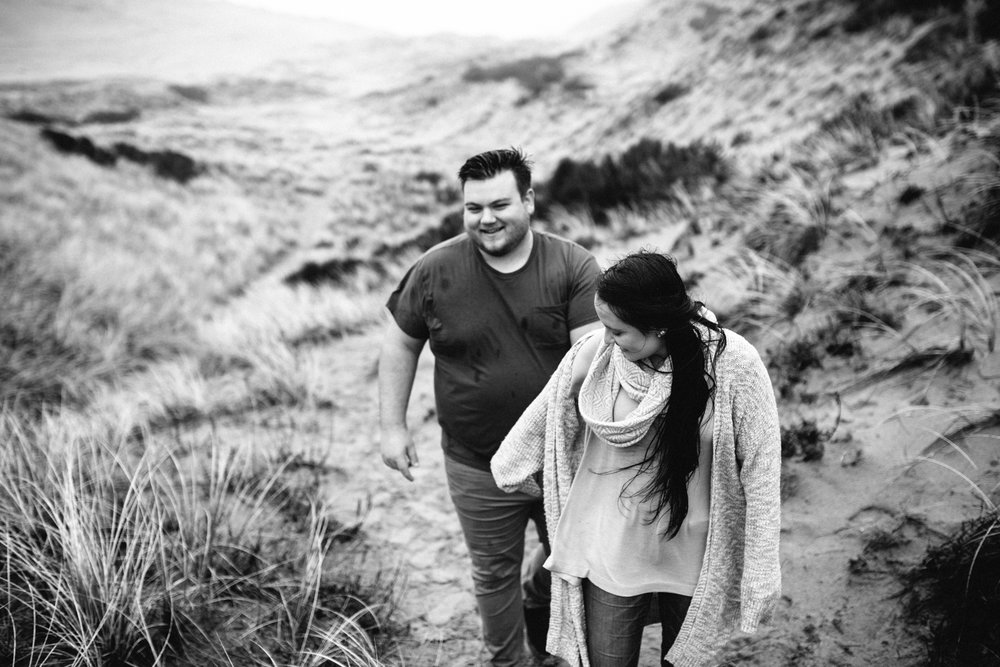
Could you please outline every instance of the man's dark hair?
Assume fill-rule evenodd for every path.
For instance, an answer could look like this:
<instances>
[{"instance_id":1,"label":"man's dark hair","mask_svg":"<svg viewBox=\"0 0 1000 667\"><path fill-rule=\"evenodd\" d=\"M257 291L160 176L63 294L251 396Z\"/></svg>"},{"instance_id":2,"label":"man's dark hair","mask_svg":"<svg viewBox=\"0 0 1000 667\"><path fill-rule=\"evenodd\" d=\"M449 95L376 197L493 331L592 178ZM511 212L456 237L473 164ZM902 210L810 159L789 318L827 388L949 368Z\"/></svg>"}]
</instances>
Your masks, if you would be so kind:
<instances>
[{"instance_id":1,"label":"man's dark hair","mask_svg":"<svg viewBox=\"0 0 1000 667\"><path fill-rule=\"evenodd\" d=\"M531 171L532 163L520 148L512 148L487 151L471 157L462 165L458 172L458 176L463 189L465 184L468 180L486 180L494 177L505 171L511 171L514 176L519 193L523 198L531 187Z\"/></svg>"}]
</instances>

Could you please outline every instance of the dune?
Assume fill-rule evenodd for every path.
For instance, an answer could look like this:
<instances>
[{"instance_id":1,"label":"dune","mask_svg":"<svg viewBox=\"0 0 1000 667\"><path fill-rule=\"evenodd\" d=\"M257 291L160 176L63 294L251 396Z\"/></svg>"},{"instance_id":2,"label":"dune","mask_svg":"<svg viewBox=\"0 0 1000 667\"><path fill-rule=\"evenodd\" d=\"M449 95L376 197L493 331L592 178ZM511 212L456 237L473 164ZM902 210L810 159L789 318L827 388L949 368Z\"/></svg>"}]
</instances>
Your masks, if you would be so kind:
<instances>
[{"instance_id":1,"label":"dune","mask_svg":"<svg viewBox=\"0 0 1000 667\"><path fill-rule=\"evenodd\" d=\"M544 225L590 246L602 264L644 245L674 254L700 299L758 346L772 374L785 433L782 545L784 595L772 620L755 636L737 636L726 645L720 665L915 665L928 661L934 624L907 606L913 572L964 523L996 505L999 457L996 241L968 235L969 224L986 231L996 213L998 116L947 94L950 81L977 81L937 47L945 39L970 68L980 53L960 20L900 14L850 27L858 3L735 2L720 4L659 0L581 25L576 44L534 42L505 48L455 36L403 40L328 21L298 19L216 2L8 0L0 17L0 133L4 230L41 229L34 241L57 244L59 259L102 258L80 275L125 290L136 303L165 303L164 324L179 318L189 339L117 378L92 396L91 413L148 420L165 433L214 434L236 443L266 434L314 465L324 511L362 535L370 571L398 576L393 619L402 630L382 656L386 665L477 665L481 649L464 544L446 491L431 386L431 357L422 356L409 413L421 461L412 485L383 466L378 455L374 374L384 298L413 257L454 228L458 197L452 173L468 154L489 148L520 144L536 159L539 193L552 199ZM552 185L561 165L619 163L644 138L647 146L710 146L732 170L726 177L667 187L651 205L600 210L554 200ZM185 184L166 182L145 166L122 159L111 165L57 152L38 130L56 127L108 151L123 142L147 152L182 151L199 169ZM657 639L651 630L645 637L642 664L655 664ZM46 123L11 119L26 110L49 118Z\"/></svg>"}]
</instances>

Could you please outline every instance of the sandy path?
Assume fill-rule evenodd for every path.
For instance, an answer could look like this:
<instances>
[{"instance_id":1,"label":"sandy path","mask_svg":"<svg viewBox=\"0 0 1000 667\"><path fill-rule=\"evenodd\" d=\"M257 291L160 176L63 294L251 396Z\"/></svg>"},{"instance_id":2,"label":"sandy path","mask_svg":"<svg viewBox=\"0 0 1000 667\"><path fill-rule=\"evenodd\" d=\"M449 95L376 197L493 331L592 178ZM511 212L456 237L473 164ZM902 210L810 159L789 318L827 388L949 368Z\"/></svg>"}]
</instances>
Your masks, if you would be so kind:
<instances>
[{"instance_id":1,"label":"sandy path","mask_svg":"<svg viewBox=\"0 0 1000 667\"><path fill-rule=\"evenodd\" d=\"M913 462L918 455L930 456L967 473L988 489L998 483L1000 468L996 451L997 428L965 440L970 461L949 447L933 446L935 438L923 425L942 423L934 414L886 420L919 389L919 379L893 378L876 388L845 394L843 421L821 462L788 461L797 487L783 507L782 550L784 598L773 622L754 637L736 637L725 652L730 664L863 665L918 665L924 651L921 639L906 627L897 595L902 591L899 575L962 519L977 514L980 505L962 479L940 466ZM375 368L379 335L371 333L333 341L328 347L330 367L341 377L361 380L336 390L331 442L314 444L328 447L331 463L341 471L328 479L327 495L334 515L349 521L359 505L369 507L362 528L382 568L398 568L404 579L395 620L409 627L410 633L386 659L387 664L419 667L481 665L479 632L464 542L446 490L431 390L431 356L422 355L409 412L421 461L412 484L383 466L377 452ZM963 397L967 403L990 404L997 389L990 383L969 383L956 377L953 384L966 387ZM654 627L646 629L642 665L656 664ZM995 353L981 365L986 370L1000 367L1000 353Z\"/></svg>"},{"instance_id":2,"label":"sandy path","mask_svg":"<svg viewBox=\"0 0 1000 667\"><path fill-rule=\"evenodd\" d=\"M345 521L354 516L359 504L368 508L362 527L384 569L398 568L403 578L396 621L409 626L411 635L403 639L394 655L386 656L387 665L462 667L483 664L479 627L465 545L446 486L438 426L434 417L432 385L432 357L426 349L421 358L409 410L409 420L416 441L420 462L412 483L383 465L377 451L377 397L374 372L377 355L378 334L371 333L337 340L329 345L330 363L339 377L364 379L359 386L341 387L333 398L335 407L329 463L344 472L328 479L327 493L333 514ZM656 638L648 629L642 664L655 664ZM529 530L529 548L538 542L533 530Z\"/></svg>"}]
</instances>

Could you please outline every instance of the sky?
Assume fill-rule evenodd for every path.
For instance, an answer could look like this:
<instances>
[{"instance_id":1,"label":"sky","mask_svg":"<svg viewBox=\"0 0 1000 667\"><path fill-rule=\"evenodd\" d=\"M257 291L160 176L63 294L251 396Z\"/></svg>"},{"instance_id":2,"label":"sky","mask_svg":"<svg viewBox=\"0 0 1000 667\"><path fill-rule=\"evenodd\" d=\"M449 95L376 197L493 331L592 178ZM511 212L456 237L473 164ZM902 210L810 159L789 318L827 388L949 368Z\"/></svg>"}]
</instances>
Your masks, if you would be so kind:
<instances>
[{"instance_id":1,"label":"sky","mask_svg":"<svg viewBox=\"0 0 1000 667\"><path fill-rule=\"evenodd\" d=\"M554 37L566 35L569 29L604 8L616 5L635 4L627 0L265 0L228 0L235 3L281 12L311 16L321 16L407 35L424 35L439 32L453 32L466 35L479 35L512 38Z\"/></svg>"}]
</instances>

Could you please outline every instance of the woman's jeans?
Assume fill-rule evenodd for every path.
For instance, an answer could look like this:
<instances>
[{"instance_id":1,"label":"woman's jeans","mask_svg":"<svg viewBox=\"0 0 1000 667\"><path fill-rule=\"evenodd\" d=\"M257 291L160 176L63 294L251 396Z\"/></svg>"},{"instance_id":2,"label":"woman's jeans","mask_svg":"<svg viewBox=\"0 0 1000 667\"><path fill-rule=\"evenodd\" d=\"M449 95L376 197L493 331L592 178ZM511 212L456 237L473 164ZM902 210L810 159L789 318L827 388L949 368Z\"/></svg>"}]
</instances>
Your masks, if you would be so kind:
<instances>
[{"instance_id":1,"label":"woman's jeans","mask_svg":"<svg viewBox=\"0 0 1000 667\"><path fill-rule=\"evenodd\" d=\"M662 631L661 654L662 665L671 665L665 659L666 653L674 642L682 624L691 600L689 596L666 593L650 593L636 596L622 597L606 592L586 579L582 582L585 608L588 656L592 667L637 667L639 659L643 632L648 616L649 606L655 596Z\"/></svg>"},{"instance_id":2,"label":"woman's jeans","mask_svg":"<svg viewBox=\"0 0 1000 667\"><path fill-rule=\"evenodd\" d=\"M507 493L497 487L491 472L475 468L445 457L445 469L451 496L457 512L472 563L472 578L483 629L484 641L494 667L506 667L520 664L524 658L525 619L542 627L528 627L528 635L535 650L543 650L549 614L550 573L542 567L548 548L542 499L521 492ZM533 554L524 577L522 594L522 565L525 547L525 532L529 519L533 521L544 546Z\"/></svg>"}]
</instances>

